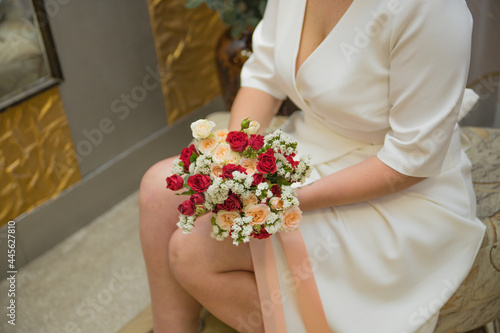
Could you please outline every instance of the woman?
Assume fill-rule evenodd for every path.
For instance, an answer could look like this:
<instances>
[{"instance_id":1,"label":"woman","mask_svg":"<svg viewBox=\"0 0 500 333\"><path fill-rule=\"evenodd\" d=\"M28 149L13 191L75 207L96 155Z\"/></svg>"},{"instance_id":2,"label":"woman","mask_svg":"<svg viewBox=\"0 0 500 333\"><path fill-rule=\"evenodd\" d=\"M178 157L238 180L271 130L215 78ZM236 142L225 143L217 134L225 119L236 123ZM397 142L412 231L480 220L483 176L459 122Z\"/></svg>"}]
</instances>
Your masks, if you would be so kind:
<instances>
[{"instance_id":1,"label":"woman","mask_svg":"<svg viewBox=\"0 0 500 333\"><path fill-rule=\"evenodd\" d=\"M313 182L297 190L303 215L299 234L272 237L272 244L257 241L236 247L229 242L216 242L209 238L209 215L197 222L192 235L183 235L176 227L179 199L164 189L163 182L169 171L172 159L159 162L148 171L141 184L141 237L151 291L155 332L195 332L200 304L229 325L244 332L262 332L266 323L266 331L403 332L433 332L440 309L467 275L480 245L485 227L475 216L475 201L470 178L470 163L460 146L457 121L467 76L470 49L471 17L464 0L269 0L264 18L255 31L253 39L254 53L242 70L242 85L231 111L230 130L238 129L241 119L249 117L260 122L263 128L268 125L285 96L289 96L303 111L292 115L282 130L299 140L299 150L311 154L314 167ZM302 269L292 263L307 256Z\"/></svg>"}]
</instances>

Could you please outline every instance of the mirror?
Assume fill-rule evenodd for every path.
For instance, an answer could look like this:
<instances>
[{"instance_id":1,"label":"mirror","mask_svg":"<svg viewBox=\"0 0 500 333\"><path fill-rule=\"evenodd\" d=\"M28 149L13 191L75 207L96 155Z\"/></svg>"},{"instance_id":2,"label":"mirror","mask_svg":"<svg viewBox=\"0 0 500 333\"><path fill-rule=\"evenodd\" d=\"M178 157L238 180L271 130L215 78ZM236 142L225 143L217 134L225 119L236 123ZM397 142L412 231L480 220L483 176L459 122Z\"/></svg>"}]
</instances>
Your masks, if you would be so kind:
<instances>
[{"instance_id":1,"label":"mirror","mask_svg":"<svg viewBox=\"0 0 500 333\"><path fill-rule=\"evenodd\" d=\"M0 0L0 111L62 81L62 76L48 22L48 18L43 5L43 0Z\"/></svg>"}]
</instances>

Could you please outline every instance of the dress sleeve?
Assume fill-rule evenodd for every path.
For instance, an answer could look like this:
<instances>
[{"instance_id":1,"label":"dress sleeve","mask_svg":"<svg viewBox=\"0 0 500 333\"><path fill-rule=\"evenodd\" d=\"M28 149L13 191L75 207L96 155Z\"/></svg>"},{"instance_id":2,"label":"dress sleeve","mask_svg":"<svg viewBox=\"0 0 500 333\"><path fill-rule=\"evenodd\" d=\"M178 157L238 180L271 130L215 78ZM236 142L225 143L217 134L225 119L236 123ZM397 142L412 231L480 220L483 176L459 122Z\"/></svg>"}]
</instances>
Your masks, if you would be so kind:
<instances>
[{"instance_id":1,"label":"dress sleeve","mask_svg":"<svg viewBox=\"0 0 500 333\"><path fill-rule=\"evenodd\" d=\"M263 18L254 31L252 38L252 44L253 54L244 64L241 74L241 86L255 88L266 92L274 97L282 100L287 97L277 83L276 76L276 72L274 56L276 29L276 19L278 7L278 0L268 0Z\"/></svg>"},{"instance_id":2,"label":"dress sleeve","mask_svg":"<svg viewBox=\"0 0 500 333\"><path fill-rule=\"evenodd\" d=\"M471 47L472 18L464 0L402 0L402 12L394 15L394 23L391 37L389 99L391 106L389 117L390 130L385 137L384 144L377 156L385 164L403 174L419 177L428 177L438 175L444 162L457 121L468 73Z\"/></svg>"}]
</instances>

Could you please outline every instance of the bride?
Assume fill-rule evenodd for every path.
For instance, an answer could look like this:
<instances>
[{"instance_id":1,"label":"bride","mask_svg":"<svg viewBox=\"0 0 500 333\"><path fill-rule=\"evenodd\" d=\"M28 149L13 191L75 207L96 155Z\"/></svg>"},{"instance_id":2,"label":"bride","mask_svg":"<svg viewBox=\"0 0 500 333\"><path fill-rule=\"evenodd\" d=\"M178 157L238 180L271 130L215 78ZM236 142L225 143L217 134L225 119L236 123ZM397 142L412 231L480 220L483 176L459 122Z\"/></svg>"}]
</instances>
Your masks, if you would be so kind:
<instances>
[{"instance_id":1,"label":"bride","mask_svg":"<svg viewBox=\"0 0 500 333\"><path fill-rule=\"evenodd\" d=\"M230 326L243 332L433 332L439 311L467 275L481 243L485 227L475 216L475 201L470 172L470 163L460 145L457 121L468 73L472 21L465 0L269 0L264 17L253 35L253 55L244 66L241 76L242 86L231 109L230 130L237 130L242 119L248 117L261 123L263 131L269 124L286 95L302 110L293 114L283 127L285 132L298 140L300 151L312 154L313 182L297 190L303 217L299 231L235 246L229 241L217 242L209 237L211 226L209 215L199 218L191 235L183 235L176 226L181 198L164 188L174 157L157 163L144 175L140 190L140 233L151 293L155 332L195 332L201 305Z\"/></svg>"}]
</instances>

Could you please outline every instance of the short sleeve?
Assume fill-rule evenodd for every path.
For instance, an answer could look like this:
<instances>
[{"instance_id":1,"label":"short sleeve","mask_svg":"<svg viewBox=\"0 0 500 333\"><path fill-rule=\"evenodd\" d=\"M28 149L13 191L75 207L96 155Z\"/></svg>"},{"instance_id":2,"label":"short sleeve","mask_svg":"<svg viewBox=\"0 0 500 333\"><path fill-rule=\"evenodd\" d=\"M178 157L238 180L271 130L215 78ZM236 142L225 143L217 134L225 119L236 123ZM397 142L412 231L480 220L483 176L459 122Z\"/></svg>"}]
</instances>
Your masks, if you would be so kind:
<instances>
[{"instance_id":1,"label":"short sleeve","mask_svg":"<svg viewBox=\"0 0 500 333\"><path fill-rule=\"evenodd\" d=\"M268 0L263 18L254 31L252 38L252 44L253 54L244 64L241 74L241 86L255 88L266 92L274 97L282 100L286 98L285 94L279 86L277 82L274 54L276 30L276 20L278 5L278 0Z\"/></svg>"},{"instance_id":2,"label":"short sleeve","mask_svg":"<svg viewBox=\"0 0 500 333\"><path fill-rule=\"evenodd\" d=\"M427 177L438 175L444 162L457 121L467 78L470 58L472 18L464 0L408 0L402 2L402 12L394 16L393 29L391 38L389 98L391 106L389 117L390 131L386 134L383 147L377 155L382 162L399 172L410 176Z\"/></svg>"}]
</instances>

